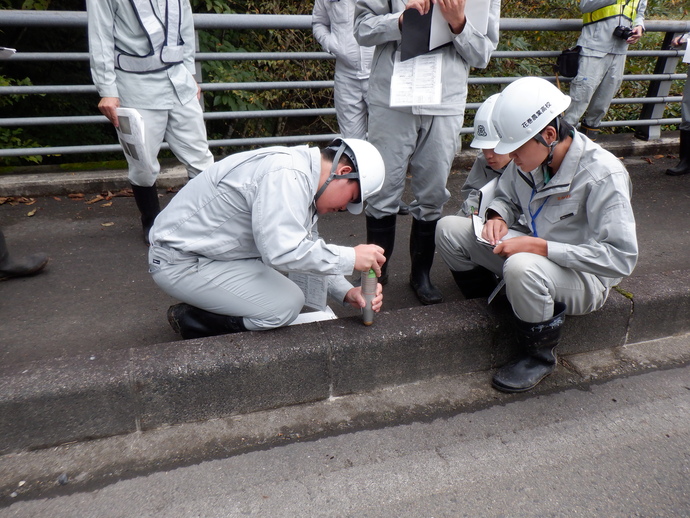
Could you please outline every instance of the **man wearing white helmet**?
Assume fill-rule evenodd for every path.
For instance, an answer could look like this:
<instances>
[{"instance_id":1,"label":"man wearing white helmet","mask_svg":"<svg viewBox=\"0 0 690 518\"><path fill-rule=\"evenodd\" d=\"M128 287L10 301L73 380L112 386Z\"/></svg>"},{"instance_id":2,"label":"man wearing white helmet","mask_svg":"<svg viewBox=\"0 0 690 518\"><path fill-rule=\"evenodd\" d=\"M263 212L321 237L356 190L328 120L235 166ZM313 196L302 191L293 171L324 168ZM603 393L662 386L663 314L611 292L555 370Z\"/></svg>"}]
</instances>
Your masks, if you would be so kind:
<instances>
[{"instance_id":1,"label":"man wearing white helmet","mask_svg":"<svg viewBox=\"0 0 690 518\"><path fill-rule=\"evenodd\" d=\"M476 213L479 207L480 195L479 190L491 182L497 180L505 170L511 159L508 154L497 154L494 149L499 142L499 138L491 121L491 114L499 94L494 94L485 100L476 112L474 119L474 137L469 146L480 150L464 184L461 189L461 195L464 201L459 214L470 216Z\"/></svg>"},{"instance_id":2,"label":"man wearing white helmet","mask_svg":"<svg viewBox=\"0 0 690 518\"><path fill-rule=\"evenodd\" d=\"M517 320L517 344L520 349L517 360L499 369L494 375L493 387L504 392L521 392L531 389L555 369L556 349L566 314L582 315L602 308L610 289L633 271L638 255L635 222L631 204L631 183L626 169L618 159L564 122L561 115L571 101L548 81L538 78L522 78L507 86L495 104L492 119L500 138L495 152L509 154L513 161L499 180L495 196L484 215L486 221L482 235L489 245L478 242L470 220L460 228L439 223L436 238L441 255L452 270L462 272L469 277L475 268L484 267L505 280L506 294ZM502 240L521 214L527 218L531 235Z\"/></svg>"},{"instance_id":3,"label":"man wearing white helmet","mask_svg":"<svg viewBox=\"0 0 690 518\"><path fill-rule=\"evenodd\" d=\"M299 314L305 302L303 291L283 273L311 274L326 281L327 293L342 303L359 308L365 306L360 287L354 288L343 276L373 268L378 277L385 259L382 248L376 245L336 246L319 239L316 227L319 214L347 210L355 214L361 213L364 201L382 187L385 168L379 152L365 140L337 139L324 150L305 146L267 148L235 154L217 163L190 181L158 216L150 233L149 267L154 280L166 293L184 302L170 307L168 317L171 326L186 339L250 330L265 330L290 324ZM381 285L373 302L374 311L379 311L382 303Z\"/></svg>"},{"instance_id":4,"label":"man wearing white helmet","mask_svg":"<svg viewBox=\"0 0 690 518\"><path fill-rule=\"evenodd\" d=\"M446 228L450 227L461 218L467 218L477 214L481 203L484 207L489 200L486 193L493 192L500 176L503 174L511 160L509 154L499 154L494 151L499 142L499 138L491 119L494 106L500 94L494 94L485 100L476 112L474 119L474 137L470 146L480 150L475 161L461 190L461 195L464 201L459 212L454 216L443 217ZM496 285L496 276L484 268L478 268L467 275L463 272L452 270L453 275L458 285L462 287L467 298L487 296L492 292ZM528 229L523 226L522 219L512 227L521 232L528 233ZM494 184L494 189L486 189L489 184Z\"/></svg>"}]
</instances>

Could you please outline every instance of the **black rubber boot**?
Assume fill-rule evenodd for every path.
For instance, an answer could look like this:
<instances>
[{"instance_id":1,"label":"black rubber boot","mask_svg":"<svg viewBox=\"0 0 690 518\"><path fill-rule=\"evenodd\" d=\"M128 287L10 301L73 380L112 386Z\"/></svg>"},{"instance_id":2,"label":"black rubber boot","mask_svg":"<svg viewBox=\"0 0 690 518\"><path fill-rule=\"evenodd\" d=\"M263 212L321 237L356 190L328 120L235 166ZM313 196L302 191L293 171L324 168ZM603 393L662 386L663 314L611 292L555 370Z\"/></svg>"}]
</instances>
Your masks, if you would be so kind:
<instances>
[{"instance_id":1,"label":"black rubber boot","mask_svg":"<svg viewBox=\"0 0 690 518\"><path fill-rule=\"evenodd\" d=\"M146 245L149 245L149 232L153 224L156 217L160 211L160 205L156 186L144 187L131 184L136 204L141 214L141 218L143 233L143 238Z\"/></svg>"},{"instance_id":2,"label":"black rubber boot","mask_svg":"<svg viewBox=\"0 0 690 518\"><path fill-rule=\"evenodd\" d=\"M488 298L497 286L497 280L495 275L490 271L483 267L476 267L471 270L463 271L455 271L451 270L454 279L465 299Z\"/></svg>"},{"instance_id":3,"label":"black rubber boot","mask_svg":"<svg viewBox=\"0 0 690 518\"><path fill-rule=\"evenodd\" d=\"M0 230L0 281L16 277L29 276L37 274L45 267L49 260L48 256L43 253L36 253L16 260L10 257L4 236Z\"/></svg>"},{"instance_id":4,"label":"black rubber boot","mask_svg":"<svg viewBox=\"0 0 690 518\"><path fill-rule=\"evenodd\" d=\"M492 386L499 391L511 393L525 392L533 388L543 379L554 371L557 359L555 349L560 340L565 317L566 306L562 303L554 303L554 316L549 320L538 323L531 323L517 320L516 331L517 344L522 351L523 356L517 360L501 368L494 374Z\"/></svg>"},{"instance_id":5,"label":"black rubber boot","mask_svg":"<svg viewBox=\"0 0 690 518\"><path fill-rule=\"evenodd\" d=\"M680 162L674 167L666 170L666 175L677 176L690 173L690 130L680 130L680 148L679 152Z\"/></svg>"},{"instance_id":6,"label":"black rubber boot","mask_svg":"<svg viewBox=\"0 0 690 518\"><path fill-rule=\"evenodd\" d=\"M393 251L395 239L397 215L393 214L379 219L366 215L367 244L375 244L383 248L386 261L382 267L382 272L379 278L379 284L386 285L388 281L388 267Z\"/></svg>"},{"instance_id":7,"label":"black rubber boot","mask_svg":"<svg viewBox=\"0 0 690 518\"><path fill-rule=\"evenodd\" d=\"M183 339L189 339L213 336L248 331L244 325L242 317L229 316L212 313L185 303L180 303L169 307L167 314L168 321L175 332L181 334Z\"/></svg>"},{"instance_id":8,"label":"black rubber boot","mask_svg":"<svg viewBox=\"0 0 690 518\"><path fill-rule=\"evenodd\" d=\"M435 251L435 232L437 220L429 222L413 219L410 240L411 271L410 278L410 284L422 304L427 305L436 304L443 301L443 296L440 290L431 284L430 271L433 263Z\"/></svg>"},{"instance_id":9,"label":"black rubber boot","mask_svg":"<svg viewBox=\"0 0 690 518\"><path fill-rule=\"evenodd\" d=\"M596 141L600 133L601 129L597 128L590 127L583 123L581 123L580 128L580 132L587 136L591 141Z\"/></svg>"}]
</instances>

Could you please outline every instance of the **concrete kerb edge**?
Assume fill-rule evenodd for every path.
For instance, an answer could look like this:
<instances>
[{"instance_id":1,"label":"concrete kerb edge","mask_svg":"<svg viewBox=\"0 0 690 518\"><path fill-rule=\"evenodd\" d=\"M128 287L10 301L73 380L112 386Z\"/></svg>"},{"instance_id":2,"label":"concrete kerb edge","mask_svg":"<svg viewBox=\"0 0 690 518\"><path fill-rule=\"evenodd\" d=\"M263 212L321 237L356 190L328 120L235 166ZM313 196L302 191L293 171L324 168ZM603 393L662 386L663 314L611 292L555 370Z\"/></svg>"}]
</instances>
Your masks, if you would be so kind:
<instances>
[{"instance_id":1,"label":"concrete kerb edge","mask_svg":"<svg viewBox=\"0 0 690 518\"><path fill-rule=\"evenodd\" d=\"M55 196L76 193L99 193L119 190L129 187L126 170L105 170L92 172L69 172L23 173L11 175L0 175L0 197L19 196ZM599 138L598 143L619 157L636 156L677 152L679 131L668 131L660 139L648 141L638 139L632 133L604 135ZM161 165L161 169L157 182L158 188L179 188L187 182L187 174L184 166L178 165ZM456 154L452 169L470 168L478 151L467 146Z\"/></svg>"},{"instance_id":2,"label":"concrete kerb edge","mask_svg":"<svg viewBox=\"0 0 690 518\"><path fill-rule=\"evenodd\" d=\"M101 358L76 357L2 367L0 374L0 434L4 439L1 454L142 430L154 430L165 426L249 413L378 390L382 388L463 373L484 372L508 360L513 348L505 307L487 308L485 302L476 300L383 312L374 326L364 327L357 317L281 329L265 333L251 333L147 346L108 354ZM614 291L602 310L582 317L568 317L560 352L564 356L629 345L631 337L658 338L690 330L690 320L684 319L668 333L657 321L665 315L651 312L635 323L633 302L627 297ZM663 293L665 306L686 307L689 303L688 276L682 271L668 276ZM638 308L658 304L659 290L639 291L634 297Z\"/></svg>"},{"instance_id":3,"label":"concrete kerb edge","mask_svg":"<svg viewBox=\"0 0 690 518\"><path fill-rule=\"evenodd\" d=\"M567 357L567 368L560 368L528 395L501 394L490 388L488 372L435 377L424 381L380 389L372 392L322 400L316 402L195 423L187 423L152 431L0 456L0 508L19 500L68 494L105 485L123 479L270 447L365 429L430 420L449 415L475 411L497 404L508 404L519 399L563 391L576 386L582 388L616 378L634 375L653 370L674 368L690 363L690 351L687 346L689 334L573 355Z\"/></svg>"}]
</instances>

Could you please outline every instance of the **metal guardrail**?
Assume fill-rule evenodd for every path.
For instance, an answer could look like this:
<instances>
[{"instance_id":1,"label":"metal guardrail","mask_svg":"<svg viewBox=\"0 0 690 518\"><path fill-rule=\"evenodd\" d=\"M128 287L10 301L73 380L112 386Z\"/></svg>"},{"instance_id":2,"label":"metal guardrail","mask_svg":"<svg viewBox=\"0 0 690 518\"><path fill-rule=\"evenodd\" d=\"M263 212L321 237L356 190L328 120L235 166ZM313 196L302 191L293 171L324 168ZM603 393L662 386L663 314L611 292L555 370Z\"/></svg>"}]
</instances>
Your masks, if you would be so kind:
<instances>
[{"instance_id":1,"label":"metal guardrail","mask_svg":"<svg viewBox=\"0 0 690 518\"><path fill-rule=\"evenodd\" d=\"M650 81L649 95L642 98L615 98L611 104L642 104L640 120L602 121L602 127L628 126L638 127L637 136L648 139L659 138L661 125L680 124L680 118L662 118L667 103L681 102L680 96L668 96L672 81L685 79L688 75L674 73L681 54L680 50L667 50L674 34L690 31L690 21L661 21L651 20L645 22L647 32L666 32L662 49L656 50L629 51L628 56L656 59L656 71L652 74L624 75L624 81ZM194 21L196 30L230 29L234 30L291 29L311 31L311 15L194 14ZM26 11L0 10L0 26L43 27L70 27L86 30L86 12L62 11ZM252 52L223 53L203 52L196 55L197 61L310 60L326 60L334 58L326 52ZM325 89L333 87L333 81L278 81L272 82L222 83L200 83L202 91L293 89ZM581 31L582 20L562 19L500 19L500 31ZM335 108L218 112L205 112L205 120L335 115ZM116 152L120 150L120 144L0 149L0 157L14 157L36 155ZM208 141L211 147L292 144L330 141L336 134L214 140ZM109 123L103 115L92 116L0 118L0 127L18 127L36 125L100 124ZM95 85L56 85L10 86L0 87L0 95L43 95L96 93ZM18 53L9 60L26 61L89 61L88 52ZM555 58L561 51L496 51L491 59ZM518 77L478 77L470 76L469 85L510 83ZM481 103L468 103L467 111L476 110ZM472 133L472 127L466 127L460 133L467 134ZM555 80L554 76L543 76L547 79Z\"/></svg>"}]
</instances>

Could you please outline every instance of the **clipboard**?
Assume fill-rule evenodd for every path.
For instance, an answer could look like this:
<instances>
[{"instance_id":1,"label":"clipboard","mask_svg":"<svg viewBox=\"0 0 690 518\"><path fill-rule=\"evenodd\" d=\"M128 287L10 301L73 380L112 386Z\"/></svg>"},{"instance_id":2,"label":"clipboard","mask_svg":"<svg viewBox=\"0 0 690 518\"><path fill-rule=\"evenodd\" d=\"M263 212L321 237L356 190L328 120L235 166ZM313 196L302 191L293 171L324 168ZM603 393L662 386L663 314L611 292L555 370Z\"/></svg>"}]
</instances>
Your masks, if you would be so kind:
<instances>
[{"instance_id":1,"label":"clipboard","mask_svg":"<svg viewBox=\"0 0 690 518\"><path fill-rule=\"evenodd\" d=\"M401 49L401 62L437 49L452 42L456 35L452 33L450 27L440 11L435 9L435 5L431 4L430 10L425 15L421 15L416 9L406 9L403 15ZM483 34L487 34L490 0L468 0L465 7L465 15L474 28Z\"/></svg>"}]
</instances>

